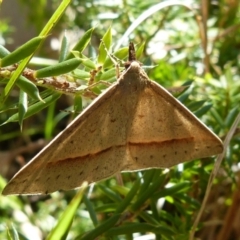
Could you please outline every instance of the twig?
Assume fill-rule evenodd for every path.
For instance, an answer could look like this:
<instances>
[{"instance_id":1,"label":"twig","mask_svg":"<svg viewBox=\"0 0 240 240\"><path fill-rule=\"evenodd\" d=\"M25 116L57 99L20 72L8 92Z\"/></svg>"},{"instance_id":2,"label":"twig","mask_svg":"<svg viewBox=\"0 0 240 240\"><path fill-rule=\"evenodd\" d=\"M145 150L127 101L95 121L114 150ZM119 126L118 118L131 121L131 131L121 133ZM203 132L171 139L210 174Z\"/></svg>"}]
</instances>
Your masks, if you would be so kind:
<instances>
[{"instance_id":1,"label":"twig","mask_svg":"<svg viewBox=\"0 0 240 240\"><path fill-rule=\"evenodd\" d=\"M218 156L211 174L209 178L209 179L205 195L200 209L193 225L192 229L190 233L189 240L193 240L194 238L195 232L198 224L205 208L210 192L213 182L213 181L217 174L220 166L224 157L228 146L235 132L240 121L240 113L239 113L231 127L225 139L224 144L224 150L222 154L218 155Z\"/></svg>"}]
</instances>

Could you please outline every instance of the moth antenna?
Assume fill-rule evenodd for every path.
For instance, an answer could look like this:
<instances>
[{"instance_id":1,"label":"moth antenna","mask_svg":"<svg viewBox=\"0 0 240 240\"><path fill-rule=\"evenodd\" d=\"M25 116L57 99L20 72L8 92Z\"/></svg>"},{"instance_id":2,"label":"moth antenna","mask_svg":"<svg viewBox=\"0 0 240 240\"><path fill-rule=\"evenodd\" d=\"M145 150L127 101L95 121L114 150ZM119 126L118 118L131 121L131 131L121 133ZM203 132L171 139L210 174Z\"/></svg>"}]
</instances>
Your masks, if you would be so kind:
<instances>
[{"instance_id":1,"label":"moth antenna","mask_svg":"<svg viewBox=\"0 0 240 240\"><path fill-rule=\"evenodd\" d=\"M136 57L135 48L133 42L130 42L129 47L129 59L128 57L129 62L136 61Z\"/></svg>"},{"instance_id":2,"label":"moth antenna","mask_svg":"<svg viewBox=\"0 0 240 240\"><path fill-rule=\"evenodd\" d=\"M126 70L127 69L130 67L130 66L132 62L137 61L136 59L136 55L135 48L133 42L130 42L129 45L129 50L128 52L129 54L127 63L126 61L124 65ZM141 65L140 61L139 64Z\"/></svg>"},{"instance_id":3,"label":"moth antenna","mask_svg":"<svg viewBox=\"0 0 240 240\"><path fill-rule=\"evenodd\" d=\"M105 50L108 56L111 60L115 66L117 79L120 77L120 68L118 63L115 58L113 54L110 53L106 47L106 46L103 40L101 40Z\"/></svg>"}]
</instances>

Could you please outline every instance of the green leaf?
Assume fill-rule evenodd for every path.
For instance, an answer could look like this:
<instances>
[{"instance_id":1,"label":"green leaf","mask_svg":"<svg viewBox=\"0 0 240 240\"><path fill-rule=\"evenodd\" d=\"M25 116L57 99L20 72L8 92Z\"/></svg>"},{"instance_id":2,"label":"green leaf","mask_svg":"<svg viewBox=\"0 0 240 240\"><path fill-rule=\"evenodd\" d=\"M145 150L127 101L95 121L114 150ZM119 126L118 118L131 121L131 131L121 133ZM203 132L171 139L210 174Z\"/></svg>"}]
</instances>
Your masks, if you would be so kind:
<instances>
[{"instance_id":1,"label":"green leaf","mask_svg":"<svg viewBox=\"0 0 240 240\"><path fill-rule=\"evenodd\" d=\"M136 51L136 58L137 60L140 59L141 55L142 55L145 48L145 42L141 43L141 44Z\"/></svg>"},{"instance_id":2,"label":"green leaf","mask_svg":"<svg viewBox=\"0 0 240 240\"><path fill-rule=\"evenodd\" d=\"M79 236L75 239L78 240L86 240L95 239L103 233L107 231L117 223L121 215L122 214L115 214L107 220L105 221L100 225L93 230L87 233L83 236Z\"/></svg>"},{"instance_id":3,"label":"green leaf","mask_svg":"<svg viewBox=\"0 0 240 240\"><path fill-rule=\"evenodd\" d=\"M114 57L119 59L122 60L126 59L128 56L128 47L123 47L125 48L121 48L112 54ZM103 65L103 67L104 69L112 67L114 64L114 63L110 57L108 56L106 59L106 60Z\"/></svg>"},{"instance_id":4,"label":"green leaf","mask_svg":"<svg viewBox=\"0 0 240 240\"><path fill-rule=\"evenodd\" d=\"M27 111L28 107L28 97L26 93L24 91L20 90L19 99L19 108L18 106L19 112L19 121L21 132L22 130L22 128L23 120Z\"/></svg>"},{"instance_id":5,"label":"green leaf","mask_svg":"<svg viewBox=\"0 0 240 240\"><path fill-rule=\"evenodd\" d=\"M122 212L128 207L129 207L132 200L136 195L139 189L140 183L140 179L138 179L134 184L128 193L123 200L118 206L115 212L117 213L121 213Z\"/></svg>"},{"instance_id":6,"label":"green leaf","mask_svg":"<svg viewBox=\"0 0 240 240\"><path fill-rule=\"evenodd\" d=\"M107 31L103 37L99 47L99 52L98 59L97 61L99 65L103 65L106 59L107 55L107 51L109 52L111 45L112 41L112 37L111 28L110 26Z\"/></svg>"},{"instance_id":7,"label":"green leaf","mask_svg":"<svg viewBox=\"0 0 240 240\"><path fill-rule=\"evenodd\" d=\"M52 138L52 134L54 129L54 119L55 109L56 101L53 101L55 102L51 102L53 103L49 105L48 110L46 115L45 126L44 131L45 139L50 140Z\"/></svg>"},{"instance_id":8,"label":"green leaf","mask_svg":"<svg viewBox=\"0 0 240 240\"><path fill-rule=\"evenodd\" d=\"M20 238L19 239L19 235L17 231L17 230L13 224L11 224L10 228L8 225L7 230L8 238L12 240L19 240Z\"/></svg>"},{"instance_id":9,"label":"green leaf","mask_svg":"<svg viewBox=\"0 0 240 240\"><path fill-rule=\"evenodd\" d=\"M36 100L38 100L42 101L42 100L39 94L39 91L36 85L30 81L26 78L22 76L21 76L17 79L16 84L20 89L24 91L31 97ZM0 57L5 56L7 56L9 53L9 51L3 47L1 45L0 47Z\"/></svg>"},{"instance_id":10,"label":"green leaf","mask_svg":"<svg viewBox=\"0 0 240 240\"><path fill-rule=\"evenodd\" d=\"M30 40L21 46L19 47L14 51L4 57L0 60L0 67L3 67L11 65L15 63L16 63L32 54L38 47L42 41L43 40L45 39L45 36L39 36Z\"/></svg>"},{"instance_id":11,"label":"green leaf","mask_svg":"<svg viewBox=\"0 0 240 240\"><path fill-rule=\"evenodd\" d=\"M143 175L143 180L141 186L140 185L139 195L141 195L145 192L149 185L153 180L153 178L156 173L156 169L149 169L147 170L143 171L145 172L141 172Z\"/></svg>"},{"instance_id":12,"label":"green leaf","mask_svg":"<svg viewBox=\"0 0 240 240\"><path fill-rule=\"evenodd\" d=\"M97 187L110 199L115 202L121 202L122 200L120 196L115 192L113 191L109 188L101 184L98 184Z\"/></svg>"},{"instance_id":13,"label":"green leaf","mask_svg":"<svg viewBox=\"0 0 240 240\"><path fill-rule=\"evenodd\" d=\"M183 93L181 93L181 94L178 98L179 101L183 103L186 102L190 95L192 90L193 89L190 88L186 89L187 90Z\"/></svg>"},{"instance_id":14,"label":"green leaf","mask_svg":"<svg viewBox=\"0 0 240 240\"><path fill-rule=\"evenodd\" d=\"M211 114L217 124L222 128L226 127L225 126L225 123L220 115L216 110L217 109L211 108L210 111Z\"/></svg>"},{"instance_id":15,"label":"green leaf","mask_svg":"<svg viewBox=\"0 0 240 240\"><path fill-rule=\"evenodd\" d=\"M22 61L19 65L17 69L12 76L10 80L6 86L3 91L0 95L0 107L1 109L8 96L11 90L14 85L15 81L18 79L22 72L25 68L32 57L33 56L33 52L31 55ZM39 36L42 37L46 37L50 31L56 24L65 10L71 2L71 0L62 0L61 3L50 19L45 26L41 32Z\"/></svg>"},{"instance_id":16,"label":"green leaf","mask_svg":"<svg viewBox=\"0 0 240 240\"><path fill-rule=\"evenodd\" d=\"M74 47L72 50L72 51L76 51L82 53L86 47L89 43L91 39L92 33L94 29L95 28L92 28L88 30L79 41ZM74 54L71 52L70 52L67 57L66 59L69 59L74 57Z\"/></svg>"},{"instance_id":17,"label":"green leaf","mask_svg":"<svg viewBox=\"0 0 240 240\"><path fill-rule=\"evenodd\" d=\"M109 229L106 234L106 236L113 236L129 234L137 233L137 232L141 233L145 233L150 232L158 234L162 234L166 236L172 236L174 232L173 231L169 226L169 228L167 227L161 226L160 223L158 227L158 225L154 225L147 223L126 223L124 225Z\"/></svg>"},{"instance_id":18,"label":"green leaf","mask_svg":"<svg viewBox=\"0 0 240 240\"><path fill-rule=\"evenodd\" d=\"M80 95L76 95L74 99L74 118L80 114L83 108L82 101L82 96Z\"/></svg>"},{"instance_id":19,"label":"green leaf","mask_svg":"<svg viewBox=\"0 0 240 240\"><path fill-rule=\"evenodd\" d=\"M193 101L187 105L188 109L190 109L192 112L197 110L203 106L206 101L207 100L202 100L198 101Z\"/></svg>"},{"instance_id":20,"label":"green leaf","mask_svg":"<svg viewBox=\"0 0 240 240\"><path fill-rule=\"evenodd\" d=\"M44 100L44 102L37 102L34 104L28 107L28 110L25 115L24 118L25 119L35 114L45 108L58 99L61 95L60 93L54 92L48 96L42 100ZM0 126L6 124L10 122L15 122L19 121L19 114L17 113L13 115L12 115L9 119L0 125Z\"/></svg>"},{"instance_id":21,"label":"green leaf","mask_svg":"<svg viewBox=\"0 0 240 240\"><path fill-rule=\"evenodd\" d=\"M114 78L116 79L116 68L113 68L109 70L102 73L100 76L99 80L108 81Z\"/></svg>"},{"instance_id":22,"label":"green leaf","mask_svg":"<svg viewBox=\"0 0 240 240\"><path fill-rule=\"evenodd\" d=\"M156 192L153 197L155 199L157 199L168 196L172 196L176 193L180 192L180 191L184 192L185 191L191 187L191 182L185 181L183 182L181 182L176 184L171 187L167 188L164 189L159 192Z\"/></svg>"},{"instance_id":23,"label":"green leaf","mask_svg":"<svg viewBox=\"0 0 240 240\"><path fill-rule=\"evenodd\" d=\"M16 84L19 88L25 92L32 98L36 100L38 100L43 101L39 93L39 91L36 85L30 81L26 78L22 76L20 76L16 82Z\"/></svg>"},{"instance_id":24,"label":"green leaf","mask_svg":"<svg viewBox=\"0 0 240 240\"><path fill-rule=\"evenodd\" d=\"M197 111L193 113L198 117L200 117L207 113L212 107L212 104L208 104L206 105Z\"/></svg>"},{"instance_id":25,"label":"green leaf","mask_svg":"<svg viewBox=\"0 0 240 240\"><path fill-rule=\"evenodd\" d=\"M62 61L66 60L67 55L68 51L69 44L68 40L66 36L66 34L64 34L61 44L61 46L59 54L59 62L64 62Z\"/></svg>"},{"instance_id":26,"label":"green leaf","mask_svg":"<svg viewBox=\"0 0 240 240\"><path fill-rule=\"evenodd\" d=\"M36 71L35 70L34 77L37 78L42 78L52 76L57 76L63 74L68 73L75 69L79 66L82 61L81 59L77 58L73 58L59 63L55 65L50 66L40 69Z\"/></svg>"},{"instance_id":27,"label":"green leaf","mask_svg":"<svg viewBox=\"0 0 240 240\"><path fill-rule=\"evenodd\" d=\"M86 71L80 69L76 69L71 73L73 77L80 79L89 79L90 77L90 73Z\"/></svg>"},{"instance_id":28,"label":"green leaf","mask_svg":"<svg viewBox=\"0 0 240 240\"><path fill-rule=\"evenodd\" d=\"M8 55L9 54L11 53L6 49L6 48L1 45L0 46L0 58L2 58Z\"/></svg>"},{"instance_id":29,"label":"green leaf","mask_svg":"<svg viewBox=\"0 0 240 240\"><path fill-rule=\"evenodd\" d=\"M94 211L94 207L92 203L84 193L83 200L86 206L86 210L87 209L91 219L95 227L99 224L98 223L96 212Z\"/></svg>"},{"instance_id":30,"label":"green leaf","mask_svg":"<svg viewBox=\"0 0 240 240\"><path fill-rule=\"evenodd\" d=\"M73 219L79 205L83 197L85 189L86 189L87 185L88 184L83 184L81 187L80 191L78 192L67 207L62 215L59 220L57 224L46 239L49 240L56 240L66 238L68 232L72 224Z\"/></svg>"},{"instance_id":31,"label":"green leaf","mask_svg":"<svg viewBox=\"0 0 240 240\"><path fill-rule=\"evenodd\" d=\"M151 197L159 187L165 178L165 176L163 175L159 175L159 170L158 172L155 168L153 172L156 177L156 178L152 183L152 184L147 187L143 193L142 191L140 195L139 193L137 200L131 207L132 211L136 212L138 208L139 210L143 204L144 206L145 201Z\"/></svg>"},{"instance_id":32,"label":"green leaf","mask_svg":"<svg viewBox=\"0 0 240 240\"><path fill-rule=\"evenodd\" d=\"M237 116L239 113L239 106L237 106L235 107L229 111L229 112L225 121L225 126L228 128L230 128L235 120Z\"/></svg>"}]
</instances>

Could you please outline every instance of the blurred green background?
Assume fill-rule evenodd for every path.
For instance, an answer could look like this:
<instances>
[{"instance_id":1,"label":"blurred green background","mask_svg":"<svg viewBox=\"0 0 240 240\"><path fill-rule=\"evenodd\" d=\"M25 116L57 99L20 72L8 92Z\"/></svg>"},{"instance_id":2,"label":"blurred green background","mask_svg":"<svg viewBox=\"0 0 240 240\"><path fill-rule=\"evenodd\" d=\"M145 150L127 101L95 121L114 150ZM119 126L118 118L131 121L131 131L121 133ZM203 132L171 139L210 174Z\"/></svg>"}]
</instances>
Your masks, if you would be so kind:
<instances>
[{"instance_id":1,"label":"blurred green background","mask_svg":"<svg viewBox=\"0 0 240 240\"><path fill-rule=\"evenodd\" d=\"M111 53L128 46L130 39L142 53L139 59L145 66L152 66L146 70L150 78L167 88L185 85L190 86L183 93L175 95L210 128L224 140L235 119L239 113L240 83L239 71L240 29L240 9L238 0L203 1L155 1L121 0L103 1L99 0L85 1L73 0L57 24L52 29L46 40L34 55L29 67L35 70L58 61L63 35L67 38L71 49L88 30L94 27L90 42L82 53L97 65L101 40L111 26ZM11 197L0 196L0 239L94 239L189 239L189 234L202 202L210 174L213 168L215 158L207 158L185 163L167 170L154 169L146 171L122 174L123 187L114 177L96 184L77 195L75 190L64 192L57 192L47 196ZM52 101L47 108L37 110L33 115L22 122L22 133L18 122L10 122L0 127L0 191L6 185L7 181L51 139L59 132L64 129L74 116L69 110L82 109L90 100L80 96L62 94L58 101ZM239 128L237 128L227 150L226 155L216 178L195 235L197 239L210 240L214 239L231 240L240 239L240 208L237 200L240 196L239 167ZM12 51L39 34L58 7L61 1L3 0L0 12L0 45ZM19 88L14 86L1 110L0 123L7 121L13 114L17 113L21 98ZM7 83L0 78L0 93L4 90ZM82 64L79 68L86 73L90 73L90 69ZM45 87L39 87L40 96L44 97ZM101 86L93 90L97 94L105 87ZM102 72L114 69L114 66L108 66ZM139 16L143 17L144 21L138 22ZM28 95L28 102L34 104L32 100Z\"/></svg>"}]
</instances>

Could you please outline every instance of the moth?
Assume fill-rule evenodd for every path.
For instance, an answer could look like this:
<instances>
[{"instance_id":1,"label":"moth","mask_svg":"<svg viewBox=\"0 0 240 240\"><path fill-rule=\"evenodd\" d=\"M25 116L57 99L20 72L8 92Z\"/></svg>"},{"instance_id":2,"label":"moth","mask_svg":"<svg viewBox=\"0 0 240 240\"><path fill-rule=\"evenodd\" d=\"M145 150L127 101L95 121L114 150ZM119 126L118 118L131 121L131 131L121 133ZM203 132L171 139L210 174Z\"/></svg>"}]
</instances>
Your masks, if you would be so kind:
<instances>
[{"instance_id":1,"label":"moth","mask_svg":"<svg viewBox=\"0 0 240 240\"><path fill-rule=\"evenodd\" d=\"M63 131L59 134L11 179L3 191L3 195L18 194L47 194L59 190L69 190L79 187L85 180L89 183L96 182L108 178L121 171L135 171L152 168L168 168L183 162L219 154L224 150L221 140L197 118L181 103L159 84L150 80L138 61L136 61L134 47L131 42L129 49L129 61L124 72L120 75L119 79L100 95Z\"/></svg>"}]
</instances>

